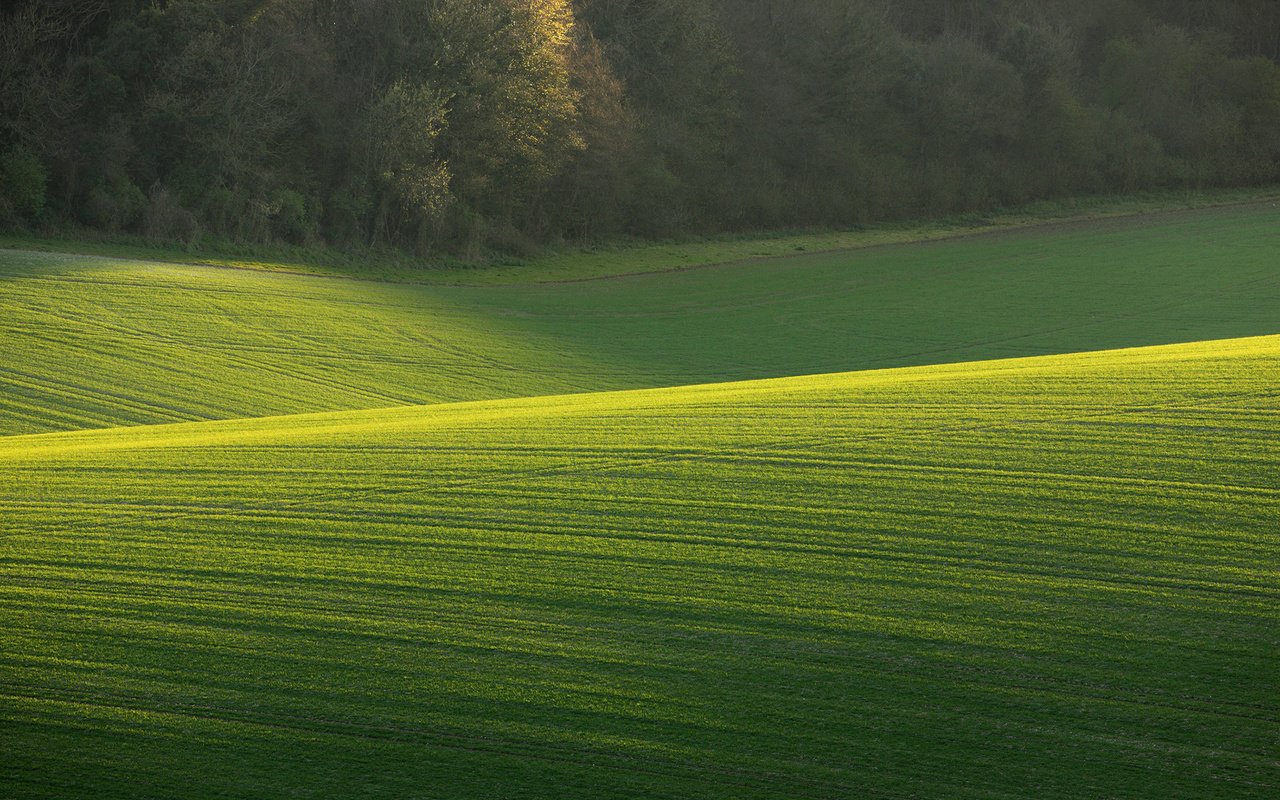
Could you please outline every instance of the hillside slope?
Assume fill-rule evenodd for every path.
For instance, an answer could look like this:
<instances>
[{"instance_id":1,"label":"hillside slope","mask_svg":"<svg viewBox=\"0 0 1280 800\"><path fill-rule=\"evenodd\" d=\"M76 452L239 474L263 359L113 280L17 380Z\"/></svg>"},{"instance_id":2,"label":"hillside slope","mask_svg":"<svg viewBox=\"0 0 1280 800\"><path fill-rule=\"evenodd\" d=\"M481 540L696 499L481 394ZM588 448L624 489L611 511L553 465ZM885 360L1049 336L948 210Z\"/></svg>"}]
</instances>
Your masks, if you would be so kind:
<instances>
[{"instance_id":1,"label":"hillside slope","mask_svg":"<svg viewBox=\"0 0 1280 800\"><path fill-rule=\"evenodd\" d=\"M747 262L715 268L555 285L466 287L412 286L0 250L0 435L6 434L663 386L1273 334L1280 331L1280 207L1273 204L1207 210L895 247Z\"/></svg>"},{"instance_id":2,"label":"hillside slope","mask_svg":"<svg viewBox=\"0 0 1280 800\"><path fill-rule=\"evenodd\" d=\"M786 797L1272 797L1279 786L1280 685L1275 669L1280 563L1275 527L1280 488L1280 336L1143 349L647 391L9 437L0 440L0 795L17 797Z\"/></svg>"}]
</instances>

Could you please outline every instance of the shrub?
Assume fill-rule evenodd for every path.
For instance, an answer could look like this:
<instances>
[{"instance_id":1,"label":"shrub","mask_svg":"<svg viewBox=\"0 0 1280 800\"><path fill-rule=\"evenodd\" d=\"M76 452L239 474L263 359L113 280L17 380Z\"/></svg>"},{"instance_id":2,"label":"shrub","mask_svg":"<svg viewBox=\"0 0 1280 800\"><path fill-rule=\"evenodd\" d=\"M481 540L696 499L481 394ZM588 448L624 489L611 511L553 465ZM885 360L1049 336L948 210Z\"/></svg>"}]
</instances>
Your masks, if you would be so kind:
<instances>
[{"instance_id":1,"label":"shrub","mask_svg":"<svg viewBox=\"0 0 1280 800\"><path fill-rule=\"evenodd\" d=\"M26 148L18 147L5 152L0 158L0 217L7 215L22 220L36 220L44 209L47 180L47 172L37 157Z\"/></svg>"},{"instance_id":2,"label":"shrub","mask_svg":"<svg viewBox=\"0 0 1280 800\"><path fill-rule=\"evenodd\" d=\"M108 180L96 186L89 192L84 209L85 221L89 224L112 232L136 228L140 224L147 209L147 198L139 188L125 177Z\"/></svg>"},{"instance_id":3,"label":"shrub","mask_svg":"<svg viewBox=\"0 0 1280 800\"><path fill-rule=\"evenodd\" d=\"M235 235L240 231L246 211L246 203L243 196L224 186L216 186L205 193L201 205L202 218L211 231L219 235L229 237Z\"/></svg>"},{"instance_id":4,"label":"shrub","mask_svg":"<svg viewBox=\"0 0 1280 800\"><path fill-rule=\"evenodd\" d=\"M292 244L303 244L313 237L315 229L315 222L308 206L307 198L297 192L290 190L279 190L274 195L270 204L273 210L273 228L276 236Z\"/></svg>"},{"instance_id":5,"label":"shrub","mask_svg":"<svg viewBox=\"0 0 1280 800\"><path fill-rule=\"evenodd\" d=\"M363 228L370 210L369 195L367 191L359 191L348 188L343 188L330 194L324 206L325 210L324 218L326 231L333 241L339 244L349 245L363 240Z\"/></svg>"},{"instance_id":6,"label":"shrub","mask_svg":"<svg viewBox=\"0 0 1280 800\"><path fill-rule=\"evenodd\" d=\"M198 237L201 230L195 217L190 211L183 207L175 194L158 182L152 189L145 214L144 226L146 235L150 238L163 241L180 241L186 244L192 244Z\"/></svg>"}]
</instances>

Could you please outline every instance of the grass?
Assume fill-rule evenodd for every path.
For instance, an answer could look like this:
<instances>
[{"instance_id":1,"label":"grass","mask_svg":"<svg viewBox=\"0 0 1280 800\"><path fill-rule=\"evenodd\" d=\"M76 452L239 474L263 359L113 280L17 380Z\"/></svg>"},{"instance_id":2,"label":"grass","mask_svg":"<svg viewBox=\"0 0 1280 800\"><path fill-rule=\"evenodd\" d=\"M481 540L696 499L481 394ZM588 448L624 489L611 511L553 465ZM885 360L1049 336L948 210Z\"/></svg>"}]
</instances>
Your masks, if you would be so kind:
<instances>
[{"instance_id":1,"label":"grass","mask_svg":"<svg viewBox=\"0 0 1280 800\"><path fill-rule=\"evenodd\" d=\"M527 285L486 270L488 286L420 285L25 251L0 252L0 798L564 798L1271 798L1279 790L1280 438L1280 206L1256 203L678 270L632 252L535 268ZM733 259L711 242L694 263Z\"/></svg>"},{"instance_id":2,"label":"grass","mask_svg":"<svg viewBox=\"0 0 1280 800\"><path fill-rule=\"evenodd\" d=\"M498 253L472 263L444 255L425 260L390 250L348 252L325 248L284 245L252 245L209 239L183 246L160 243L138 236L69 231L56 235L0 234L0 249L76 254L263 271L433 285L502 285L554 282L673 270L700 266L789 256L805 252L826 252L927 241L1021 229L1054 222L1090 222L1134 215L1280 201L1280 186L1241 189L1163 190L1125 195L1066 198L981 214L961 215L937 220L877 223L844 230L792 231L685 238L666 242L619 241L552 247L538 257L518 258Z\"/></svg>"},{"instance_id":3,"label":"grass","mask_svg":"<svg viewBox=\"0 0 1280 800\"><path fill-rule=\"evenodd\" d=\"M1271 797L1280 784L1275 624L1280 606L1275 514L1280 493L1280 336L1130 350L662 389L0 438L0 695L0 794L16 797L915 797Z\"/></svg>"},{"instance_id":4,"label":"grass","mask_svg":"<svg viewBox=\"0 0 1280 800\"><path fill-rule=\"evenodd\" d=\"M1049 224L1091 223L1158 213L1280 201L1280 186L1257 189L1159 192L1113 197L1088 197L1050 201L988 213L960 215L924 223L915 221L878 223L847 230L784 232L766 235L728 236L664 243L565 248L519 264L492 264L455 277L457 269L437 271L420 280L433 283L460 283L493 285L553 282L695 268L699 266L793 256L799 253L831 253L889 245L910 244L1017 231Z\"/></svg>"},{"instance_id":5,"label":"grass","mask_svg":"<svg viewBox=\"0 0 1280 800\"><path fill-rule=\"evenodd\" d=\"M0 254L0 434L652 387L1136 346L1276 333L1280 302L1280 206L1255 205L1057 227L930 243L749 262L729 266L572 283L481 287L413 286L16 251Z\"/></svg>"}]
</instances>

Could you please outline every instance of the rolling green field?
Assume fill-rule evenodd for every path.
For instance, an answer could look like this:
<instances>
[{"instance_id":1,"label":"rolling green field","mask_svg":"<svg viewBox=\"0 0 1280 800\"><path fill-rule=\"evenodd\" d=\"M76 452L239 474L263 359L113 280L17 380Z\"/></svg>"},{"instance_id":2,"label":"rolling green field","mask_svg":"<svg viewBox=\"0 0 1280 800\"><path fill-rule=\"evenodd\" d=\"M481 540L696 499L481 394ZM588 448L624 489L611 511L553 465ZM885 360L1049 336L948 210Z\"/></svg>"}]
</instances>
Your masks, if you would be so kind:
<instances>
[{"instance_id":1,"label":"rolling green field","mask_svg":"<svg viewBox=\"0 0 1280 800\"><path fill-rule=\"evenodd\" d=\"M35 254L0 254L0 630L0 797L797 798L1271 798L1280 787L1280 335L1280 209L1255 207L615 279L535 286L423 287Z\"/></svg>"},{"instance_id":2,"label":"rolling green field","mask_svg":"<svg viewBox=\"0 0 1280 800\"><path fill-rule=\"evenodd\" d=\"M1069 352L1269 334L1280 332L1280 204L1259 204L920 244L738 263L731 266L573 283L472 287L416 286L93 258L0 251L0 434L652 387Z\"/></svg>"}]
</instances>

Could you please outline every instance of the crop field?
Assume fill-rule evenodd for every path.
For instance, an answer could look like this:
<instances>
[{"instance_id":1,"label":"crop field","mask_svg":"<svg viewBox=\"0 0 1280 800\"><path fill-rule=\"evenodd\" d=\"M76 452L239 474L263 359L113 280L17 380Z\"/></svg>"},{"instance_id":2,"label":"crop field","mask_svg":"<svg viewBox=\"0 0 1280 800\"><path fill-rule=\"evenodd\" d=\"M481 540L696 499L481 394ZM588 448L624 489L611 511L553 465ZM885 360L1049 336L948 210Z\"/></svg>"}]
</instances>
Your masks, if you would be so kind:
<instances>
[{"instance_id":1,"label":"crop field","mask_svg":"<svg viewBox=\"0 0 1280 800\"><path fill-rule=\"evenodd\" d=\"M0 434L653 387L1057 353L1271 334L1280 331L1279 204L1269 203L930 243L748 262L721 267L572 283L475 287L403 285L0 250Z\"/></svg>"},{"instance_id":2,"label":"crop field","mask_svg":"<svg viewBox=\"0 0 1280 800\"><path fill-rule=\"evenodd\" d=\"M1254 208L577 283L472 287L411 286L35 254L0 254L0 676L0 797L583 798L1272 798L1280 788L1280 290L1280 210Z\"/></svg>"}]
</instances>

